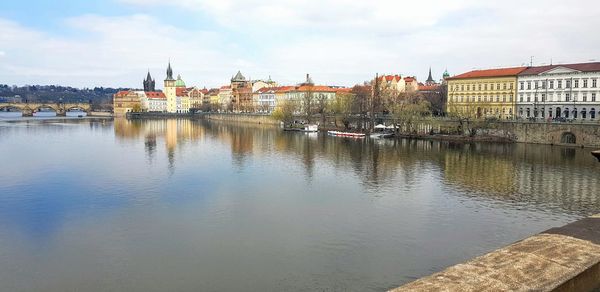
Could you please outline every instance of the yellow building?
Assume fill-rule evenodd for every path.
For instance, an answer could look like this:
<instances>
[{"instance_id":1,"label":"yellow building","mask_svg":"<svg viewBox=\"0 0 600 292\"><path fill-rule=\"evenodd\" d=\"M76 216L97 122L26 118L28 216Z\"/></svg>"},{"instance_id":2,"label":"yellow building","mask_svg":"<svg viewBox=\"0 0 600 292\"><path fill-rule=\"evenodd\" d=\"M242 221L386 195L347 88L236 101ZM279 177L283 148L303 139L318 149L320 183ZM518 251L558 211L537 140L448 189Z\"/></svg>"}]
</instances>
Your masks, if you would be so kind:
<instances>
[{"instance_id":1,"label":"yellow building","mask_svg":"<svg viewBox=\"0 0 600 292\"><path fill-rule=\"evenodd\" d=\"M142 110L141 96L137 92L133 91L120 91L113 95L113 107L114 115L118 117L124 116L129 112L138 112Z\"/></svg>"},{"instance_id":2,"label":"yellow building","mask_svg":"<svg viewBox=\"0 0 600 292\"><path fill-rule=\"evenodd\" d=\"M516 105L517 75L528 67L516 67L512 68L493 69L483 70L475 70L445 79L448 84L447 109L448 115L466 118L475 118L479 119L484 118L512 119L515 117L516 109Z\"/></svg>"}]
</instances>

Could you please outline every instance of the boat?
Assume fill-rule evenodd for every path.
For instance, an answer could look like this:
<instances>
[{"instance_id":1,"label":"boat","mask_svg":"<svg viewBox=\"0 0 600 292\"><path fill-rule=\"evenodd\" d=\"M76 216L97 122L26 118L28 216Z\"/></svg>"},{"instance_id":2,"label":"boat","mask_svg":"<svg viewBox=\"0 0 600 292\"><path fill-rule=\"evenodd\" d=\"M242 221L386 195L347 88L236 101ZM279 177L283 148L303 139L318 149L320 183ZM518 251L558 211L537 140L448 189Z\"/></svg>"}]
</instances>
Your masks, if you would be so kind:
<instances>
[{"instance_id":1,"label":"boat","mask_svg":"<svg viewBox=\"0 0 600 292\"><path fill-rule=\"evenodd\" d=\"M600 150L594 150L596 151L592 151L591 154L598 159L599 163L600 161Z\"/></svg>"},{"instance_id":2,"label":"boat","mask_svg":"<svg viewBox=\"0 0 600 292\"><path fill-rule=\"evenodd\" d=\"M308 125L306 125L299 131L306 132L318 132L318 125L312 124Z\"/></svg>"},{"instance_id":3,"label":"boat","mask_svg":"<svg viewBox=\"0 0 600 292\"><path fill-rule=\"evenodd\" d=\"M356 138L364 138L366 134L362 133L347 132L335 131L327 131L328 135L335 136L343 137Z\"/></svg>"}]
</instances>

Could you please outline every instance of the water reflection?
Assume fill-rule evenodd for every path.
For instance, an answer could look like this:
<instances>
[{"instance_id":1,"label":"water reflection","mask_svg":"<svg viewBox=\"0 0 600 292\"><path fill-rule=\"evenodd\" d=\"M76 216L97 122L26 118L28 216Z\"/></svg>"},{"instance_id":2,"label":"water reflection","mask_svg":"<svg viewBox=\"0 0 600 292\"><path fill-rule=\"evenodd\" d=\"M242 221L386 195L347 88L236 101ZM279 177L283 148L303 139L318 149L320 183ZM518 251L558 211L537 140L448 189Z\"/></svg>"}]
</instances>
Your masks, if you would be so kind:
<instances>
[{"instance_id":1,"label":"water reflection","mask_svg":"<svg viewBox=\"0 0 600 292\"><path fill-rule=\"evenodd\" d=\"M230 149L233 165L240 170L244 170L246 160L263 158L268 155L276 154L298 160L303 165L305 178L309 182L313 179L316 165L320 162L339 170L351 169L360 181L366 192L376 195L378 190L400 186L408 190L419 184L418 179L425 171L439 176L446 186L457 190L459 194L484 199L492 199L511 204L532 204L538 208L556 208L582 215L587 215L600 209L600 185L598 181L599 166L585 149L546 146L542 145L466 143L414 140L378 140L366 139L360 140L328 137L324 135L284 132L275 127L260 125L211 122L185 119L139 121L115 120L115 134L119 139L132 140L143 139L149 163L152 163L158 139L163 136L170 168L175 168L175 152L177 147L193 147L196 141L207 139L213 140Z\"/></svg>"},{"instance_id":2,"label":"water reflection","mask_svg":"<svg viewBox=\"0 0 600 292\"><path fill-rule=\"evenodd\" d=\"M0 175L0 291L248 291L382 291L546 229L599 211L599 165L586 149L514 144L467 144L413 140L354 140L320 135L284 132L275 127L182 119L145 121L76 119L41 120L32 118L14 122L0 122L0 153L4 153Z\"/></svg>"}]
</instances>

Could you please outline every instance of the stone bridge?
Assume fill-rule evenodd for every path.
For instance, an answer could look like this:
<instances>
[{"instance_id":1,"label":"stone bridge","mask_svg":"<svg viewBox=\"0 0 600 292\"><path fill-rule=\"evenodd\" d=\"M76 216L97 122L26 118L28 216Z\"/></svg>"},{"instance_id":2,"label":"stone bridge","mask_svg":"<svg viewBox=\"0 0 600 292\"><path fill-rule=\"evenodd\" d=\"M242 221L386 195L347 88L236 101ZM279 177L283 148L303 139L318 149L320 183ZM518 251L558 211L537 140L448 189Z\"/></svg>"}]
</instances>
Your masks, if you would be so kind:
<instances>
[{"instance_id":1,"label":"stone bridge","mask_svg":"<svg viewBox=\"0 0 600 292\"><path fill-rule=\"evenodd\" d=\"M91 105L88 103L0 103L0 110L7 109L17 109L22 112L24 116L32 116L33 112L38 111L41 109L51 109L55 111L59 115L65 115L67 111L75 109L80 109L88 113L91 111Z\"/></svg>"}]
</instances>

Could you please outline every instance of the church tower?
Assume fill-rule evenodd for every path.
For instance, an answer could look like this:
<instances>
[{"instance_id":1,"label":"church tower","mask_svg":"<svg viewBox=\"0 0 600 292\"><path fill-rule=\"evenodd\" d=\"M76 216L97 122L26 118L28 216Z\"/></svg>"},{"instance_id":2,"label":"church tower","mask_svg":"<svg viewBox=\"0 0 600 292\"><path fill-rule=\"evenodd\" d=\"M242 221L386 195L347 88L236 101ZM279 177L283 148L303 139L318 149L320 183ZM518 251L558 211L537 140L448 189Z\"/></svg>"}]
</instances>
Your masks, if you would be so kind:
<instances>
[{"instance_id":1,"label":"church tower","mask_svg":"<svg viewBox=\"0 0 600 292\"><path fill-rule=\"evenodd\" d=\"M156 80L152 79L149 70L146 78L143 82L143 87L145 92L151 92L155 91L155 81Z\"/></svg>"},{"instance_id":2,"label":"church tower","mask_svg":"<svg viewBox=\"0 0 600 292\"><path fill-rule=\"evenodd\" d=\"M173 73L170 62L169 60L168 66L166 72L166 78L164 81L164 88L163 90L167 100L167 111L171 113L173 113L177 111L176 104L176 87L175 85L176 81L173 77Z\"/></svg>"},{"instance_id":3,"label":"church tower","mask_svg":"<svg viewBox=\"0 0 600 292\"><path fill-rule=\"evenodd\" d=\"M434 79L432 78L431 67L429 69L429 73L428 77L426 81L426 85L434 85L436 83Z\"/></svg>"}]
</instances>

